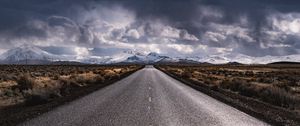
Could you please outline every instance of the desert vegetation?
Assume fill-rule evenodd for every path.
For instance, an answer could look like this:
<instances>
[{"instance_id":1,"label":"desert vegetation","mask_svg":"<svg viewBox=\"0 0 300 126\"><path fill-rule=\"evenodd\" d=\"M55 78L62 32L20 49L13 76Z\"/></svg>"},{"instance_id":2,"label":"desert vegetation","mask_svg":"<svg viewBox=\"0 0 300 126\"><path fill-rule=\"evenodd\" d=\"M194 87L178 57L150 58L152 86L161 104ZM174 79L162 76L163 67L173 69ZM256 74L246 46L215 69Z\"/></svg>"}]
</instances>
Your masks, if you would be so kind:
<instances>
[{"instance_id":1,"label":"desert vegetation","mask_svg":"<svg viewBox=\"0 0 300 126\"><path fill-rule=\"evenodd\" d=\"M279 107L292 111L300 112L300 65L206 65L192 66L164 65L159 67L160 69L179 78L186 80L195 84L204 86L211 90L222 92L226 91L238 95L245 97L254 99Z\"/></svg>"},{"instance_id":2,"label":"desert vegetation","mask_svg":"<svg viewBox=\"0 0 300 126\"><path fill-rule=\"evenodd\" d=\"M125 75L133 72L142 67L140 66L132 65L120 66L108 66L86 65L80 65L76 66L70 65L34 65L30 66L16 65L0 65L0 108L22 104L31 105L46 103L53 100L58 98L67 96L83 88L92 86L96 85L102 85L110 81L119 79Z\"/></svg>"}]
</instances>

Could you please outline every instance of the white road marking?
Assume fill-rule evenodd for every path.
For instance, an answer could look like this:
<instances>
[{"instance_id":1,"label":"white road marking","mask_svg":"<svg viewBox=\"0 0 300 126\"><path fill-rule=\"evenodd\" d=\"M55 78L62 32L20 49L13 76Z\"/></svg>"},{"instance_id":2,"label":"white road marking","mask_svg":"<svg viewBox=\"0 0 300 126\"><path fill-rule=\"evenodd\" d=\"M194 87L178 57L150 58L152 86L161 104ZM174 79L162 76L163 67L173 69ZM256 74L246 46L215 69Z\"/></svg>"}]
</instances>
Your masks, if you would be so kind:
<instances>
[{"instance_id":1,"label":"white road marking","mask_svg":"<svg viewBox=\"0 0 300 126\"><path fill-rule=\"evenodd\" d=\"M149 105L148 107L149 111L151 108Z\"/></svg>"},{"instance_id":2,"label":"white road marking","mask_svg":"<svg viewBox=\"0 0 300 126\"><path fill-rule=\"evenodd\" d=\"M148 100L149 100L150 103L152 100L152 98L150 96Z\"/></svg>"}]
</instances>

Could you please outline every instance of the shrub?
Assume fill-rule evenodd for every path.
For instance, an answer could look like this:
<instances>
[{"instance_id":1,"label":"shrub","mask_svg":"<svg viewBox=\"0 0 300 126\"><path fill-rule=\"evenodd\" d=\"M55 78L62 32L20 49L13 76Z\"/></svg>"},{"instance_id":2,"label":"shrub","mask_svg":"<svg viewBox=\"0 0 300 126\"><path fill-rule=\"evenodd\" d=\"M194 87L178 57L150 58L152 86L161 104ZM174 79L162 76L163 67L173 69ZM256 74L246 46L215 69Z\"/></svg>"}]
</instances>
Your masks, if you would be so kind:
<instances>
[{"instance_id":1,"label":"shrub","mask_svg":"<svg viewBox=\"0 0 300 126\"><path fill-rule=\"evenodd\" d=\"M104 77L103 77L99 75L97 75L94 79L96 84L97 83L103 83L105 81Z\"/></svg>"},{"instance_id":2,"label":"shrub","mask_svg":"<svg viewBox=\"0 0 300 126\"><path fill-rule=\"evenodd\" d=\"M75 88L79 87L80 84L79 84L72 79L64 79L60 78L59 81L59 82L61 85L60 89L58 90L60 90L60 94L63 96L70 94L72 89Z\"/></svg>"},{"instance_id":3,"label":"shrub","mask_svg":"<svg viewBox=\"0 0 300 126\"><path fill-rule=\"evenodd\" d=\"M229 89L233 91L239 91L240 86L243 85L247 84L247 82L243 80L236 79L228 80L230 79L226 79L222 81L220 85L222 88Z\"/></svg>"},{"instance_id":4,"label":"shrub","mask_svg":"<svg viewBox=\"0 0 300 126\"><path fill-rule=\"evenodd\" d=\"M274 88L273 86L268 88L261 93L261 97L263 101L270 103L274 105L282 107L289 108L293 109L295 106L299 101L299 99L294 96L290 93L281 88L275 87Z\"/></svg>"},{"instance_id":5,"label":"shrub","mask_svg":"<svg viewBox=\"0 0 300 126\"><path fill-rule=\"evenodd\" d=\"M235 79L230 80L228 79L224 80L220 83L220 87L226 89L230 89L232 91L239 92L239 94L249 97L257 96L258 91L255 86L256 85L251 84L248 82L247 81L235 78Z\"/></svg>"},{"instance_id":6,"label":"shrub","mask_svg":"<svg viewBox=\"0 0 300 126\"><path fill-rule=\"evenodd\" d=\"M25 96L26 100L26 104L31 105L43 104L48 102L49 100L59 97L61 97L60 91L59 89L55 89L39 88L35 88L31 89L24 91Z\"/></svg>"},{"instance_id":7,"label":"shrub","mask_svg":"<svg viewBox=\"0 0 300 126\"><path fill-rule=\"evenodd\" d=\"M59 74L55 74L53 77L53 80L60 80L60 75Z\"/></svg>"},{"instance_id":8,"label":"shrub","mask_svg":"<svg viewBox=\"0 0 300 126\"><path fill-rule=\"evenodd\" d=\"M29 106L37 105L42 104L44 104L48 102L48 100L47 99L43 99L43 98L37 95L33 95L29 97L25 100L25 104Z\"/></svg>"},{"instance_id":9,"label":"shrub","mask_svg":"<svg viewBox=\"0 0 300 126\"><path fill-rule=\"evenodd\" d=\"M239 91L239 88L243 86L240 85L246 85L245 82L246 81L235 79L233 79L230 84L229 87L230 90L235 91Z\"/></svg>"},{"instance_id":10,"label":"shrub","mask_svg":"<svg viewBox=\"0 0 300 126\"><path fill-rule=\"evenodd\" d=\"M259 90L256 89L255 85L251 84L242 84L241 86L240 84L239 93L240 94L244 96L251 97L257 97L259 93Z\"/></svg>"},{"instance_id":11,"label":"shrub","mask_svg":"<svg viewBox=\"0 0 300 126\"><path fill-rule=\"evenodd\" d=\"M115 74L110 78L115 79L119 79L120 77L120 75L116 73L117 74Z\"/></svg>"},{"instance_id":12,"label":"shrub","mask_svg":"<svg viewBox=\"0 0 300 126\"><path fill-rule=\"evenodd\" d=\"M32 79L30 75L27 73L28 74L21 75L18 79L17 81L18 87L20 90L25 90L32 89L34 87L35 83L34 79Z\"/></svg>"},{"instance_id":13,"label":"shrub","mask_svg":"<svg viewBox=\"0 0 300 126\"><path fill-rule=\"evenodd\" d=\"M13 90L11 89L5 89L3 92L4 95L9 97L13 97L15 95Z\"/></svg>"},{"instance_id":14,"label":"shrub","mask_svg":"<svg viewBox=\"0 0 300 126\"><path fill-rule=\"evenodd\" d=\"M192 75L193 74L189 71L184 71L181 76L184 78L190 78Z\"/></svg>"},{"instance_id":15,"label":"shrub","mask_svg":"<svg viewBox=\"0 0 300 126\"><path fill-rule=\"evenodd\" d=\"M75 81L79 83L86 83L87 81L87 79L83 76L76 76Z\"/></svg>"},{"instance_id":16,"label":"shrub","mask_svg":"<svg viewBox=\"0 0 300 126\"><path fill-rule=\"evenodd\" d=\"M75 74L73 76L72 74L70 78L69 79L70 85L76 87L81 87L85 84L87 83L87 78L86 80L84 76L80 76Z\"/></svg>"},{"instance_id":17,"label":"shrub","mask_svg":"<svg viewBox=\"0 0 300 126\"><path fill-rule=\"evenodd\" d=\"M224 89L229 89L230 81L229 79L226 79L222 81L219 86Z\"/></svg>"}]
</instances>

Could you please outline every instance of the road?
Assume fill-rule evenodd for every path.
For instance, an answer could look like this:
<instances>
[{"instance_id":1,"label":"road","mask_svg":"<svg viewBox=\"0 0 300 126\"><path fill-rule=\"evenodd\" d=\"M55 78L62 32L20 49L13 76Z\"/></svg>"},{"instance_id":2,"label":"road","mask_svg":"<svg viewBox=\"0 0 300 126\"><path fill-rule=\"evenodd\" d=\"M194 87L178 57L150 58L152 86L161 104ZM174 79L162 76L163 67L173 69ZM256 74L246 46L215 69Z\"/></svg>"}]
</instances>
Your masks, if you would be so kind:
<instances>
[{"instance_id":1,"label":"road","mask_svg":"<svg viewBox=\"0 0 300 126\"><path fill-rule=\"evenodd\" d=\"M242 126L244 125L251 126L269 125L238 110L210 97L183 84L151 66L147 66L147 67L134 73L128 77L79 99L57 108L38 117L21 124L25 126L91 126L97 125L102 126L183 126L208 126L212 125L233 126Z\"/></svg>"}]
</instances>

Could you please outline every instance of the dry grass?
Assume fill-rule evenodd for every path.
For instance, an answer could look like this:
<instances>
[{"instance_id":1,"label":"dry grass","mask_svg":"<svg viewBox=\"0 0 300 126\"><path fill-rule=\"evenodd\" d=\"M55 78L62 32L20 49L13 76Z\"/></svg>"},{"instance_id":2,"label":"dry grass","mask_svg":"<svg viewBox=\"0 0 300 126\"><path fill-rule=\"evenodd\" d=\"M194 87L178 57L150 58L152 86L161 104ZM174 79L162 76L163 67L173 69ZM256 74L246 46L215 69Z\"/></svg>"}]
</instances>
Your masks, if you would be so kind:
<instances>
[{"instance_id":1,"label":"dry grass","mask_svg":"<svg viewBox=\"0 0 300 126\"><path fill-rule=\"evenodd\" d=\"M163 70L175 75L181 78L198 82L201 84L209 85L211 87L215 87L237 93L243 96L254 98L274 105L290 109L300 111L300 67L290 68L286 68L282 66L278 67L268 66L223 66L222 65L216 66L211 65L209 66L160 66Z\"/></svg>"},{"instance_id":2,"label":"dry grass","mask_svg":"<svg viewBox=\"0 0 300 126\"><path fill-rule=\"evenodd\" d=\"M0 108L5 106L9 106L22 103L23 102L34 105L48 102L50 100L67 95L72 94L72 91L77 88L83 88L92 85L98 84L102 84L106 82L111 80L120 78L122 75L140 68L140 66L13 66L7 65L5 66L0 66Z\"/></svg>"}]
</instances>

